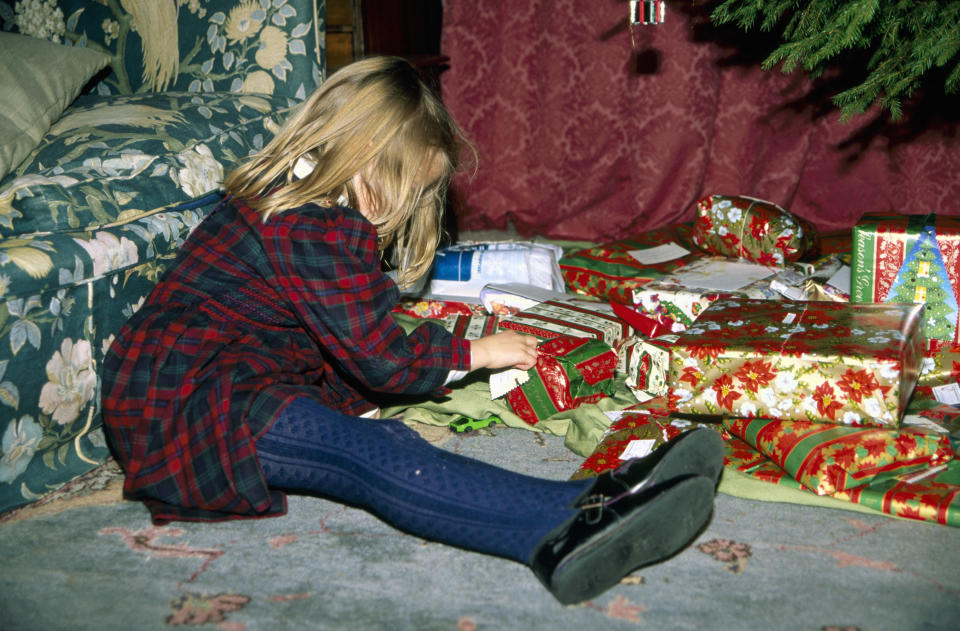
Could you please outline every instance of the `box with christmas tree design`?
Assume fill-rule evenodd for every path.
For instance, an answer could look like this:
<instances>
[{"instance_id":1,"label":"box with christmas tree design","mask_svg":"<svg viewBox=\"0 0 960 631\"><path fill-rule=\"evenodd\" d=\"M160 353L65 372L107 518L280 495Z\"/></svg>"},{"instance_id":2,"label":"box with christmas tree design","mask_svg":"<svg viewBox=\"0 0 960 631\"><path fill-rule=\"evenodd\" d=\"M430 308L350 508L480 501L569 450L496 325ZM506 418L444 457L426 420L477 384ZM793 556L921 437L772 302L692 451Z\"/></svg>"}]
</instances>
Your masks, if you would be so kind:
<instances>
[{"instance_id":1,"label":"box with christmas tree design","mask_svg":"<svg viewBox=\"0 0 960 631\"><path fill-rule=\"evenodd\" d=\"M960 218L931 215L877 215L867 214L853 227L851 285L851 303L885 302L913 302L926 304L924 327L927 338L936 344L958 341L958 297L960 293Z\"/></svg>"},{"instance_id":2,"label":"box with christmas tree design","mask_svg":"<svg viewBox=\"0 0 960 631\"><path fill-rule=\"evenodd\" d=\"M923 305L883 304L852 305L848 303L773 301L734 298L716 301L672 344L670 368L670 407L673 412L697 416L752 417L838 423L854 426L897 427L918 378L925 341L922 328Z\"/></svg>"}]
</instances>

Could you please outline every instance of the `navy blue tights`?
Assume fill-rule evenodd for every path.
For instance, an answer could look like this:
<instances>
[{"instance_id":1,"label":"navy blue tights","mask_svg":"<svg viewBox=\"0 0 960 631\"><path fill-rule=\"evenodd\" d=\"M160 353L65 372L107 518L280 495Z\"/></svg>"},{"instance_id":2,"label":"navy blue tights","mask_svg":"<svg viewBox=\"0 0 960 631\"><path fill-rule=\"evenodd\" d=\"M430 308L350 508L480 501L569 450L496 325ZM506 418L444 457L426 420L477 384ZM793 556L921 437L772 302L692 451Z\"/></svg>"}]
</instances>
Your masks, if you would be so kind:
<instances>
[{"instance_id":1,"label":"navy blue tights","mask_svg":"<svg viewBox=\"0 0 960 631\"><path fill-rule=\"evenodd\" d=\"M526 476L434 447L398 420L370 420L342 414L306 397L291 402L257 443L258 458L269 486L280 489L316 493L368 509L395 527L419 537L527 563L538 541L577 512L569 506L591 481L555 481Z\"/></svg>"}]
</instances>

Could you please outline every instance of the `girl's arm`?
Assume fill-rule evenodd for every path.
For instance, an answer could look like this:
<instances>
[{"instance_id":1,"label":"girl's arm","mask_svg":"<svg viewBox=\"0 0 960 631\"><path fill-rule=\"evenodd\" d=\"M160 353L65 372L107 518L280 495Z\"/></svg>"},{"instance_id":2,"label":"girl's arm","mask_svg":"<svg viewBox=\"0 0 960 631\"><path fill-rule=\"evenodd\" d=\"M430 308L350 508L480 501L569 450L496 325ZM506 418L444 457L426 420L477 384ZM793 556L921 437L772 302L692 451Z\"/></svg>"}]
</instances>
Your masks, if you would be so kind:
<instances>
[{"instance_id":1,"label":"girl's arm","mask_svg":"<svg viewBox=\"0 0 960 631\"><path fill-rule=\"evenodd\" d=\"M506 331L471 341L471 371L483 368L494 369L512 367L525 370L532 368L536 364L538 339L534 337L520 334L514 331Z\"/></svg>"}]
</instances>

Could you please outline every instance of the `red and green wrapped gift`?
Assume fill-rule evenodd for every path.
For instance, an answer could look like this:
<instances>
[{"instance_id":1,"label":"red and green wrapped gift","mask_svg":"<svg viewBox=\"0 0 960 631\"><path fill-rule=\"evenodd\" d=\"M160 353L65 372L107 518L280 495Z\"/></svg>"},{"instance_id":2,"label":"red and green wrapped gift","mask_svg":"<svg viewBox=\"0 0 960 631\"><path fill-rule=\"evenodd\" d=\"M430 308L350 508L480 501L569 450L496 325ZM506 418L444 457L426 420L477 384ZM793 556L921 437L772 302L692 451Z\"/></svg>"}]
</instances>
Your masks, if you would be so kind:
<instances>
[{"instance_id":1,"label":"red and green wrapped gift","mask_svg":"<svg viewBox=\"0 0 960 631\"><path fill-rule=\"evenodd\" d=\"M772 301L733 298L717 301L704 311L693 326L679 334L671 349L669 406L676 413L700 416L750 417L835 423L856 426L898 427L907 403L917 381L925 344L921 322L923 305Z\"/></svg>"},{"instance_id":2,"label":"red and green wrapped gift","mask_svg":"<svg viewBox=\"0 0 960 631\"><path fill-rule=\"evenodd\" d=\"M588 338L562 336L540 343L537 364L527 371L528 381L506 393L506 400L511 409L526 422L533 425L559 412L575 408L586 403L592 403L611 395L615 389L615 372L619 356L607 344L599 340Z\"/></svg>"},{"instance_id":3,"label":"red and green wrapped gift","mask_svg":"<svg viewBox=\"0 0 960 631\"><path fill-rule=\"evenodd\" d=\"M616 348L633 333L630 326L613 312L606 303L581 301L564 301L548 300L503 318L499 322L499 330L513 330L547 340L558 336L583 337L601 340L612 348Z\"/></svg>"},{"instance_id":4,"label":"red and green wrapped gift","mask_svg":"<svg viewBox=\"0 0 960 631\"><path fill-rule=\"evenodd\" d=\"M569 253L560 259L559 265L567 287L570 291L628 305L633 305L633 290L646 283L659 278L703 255L693 245L691 239L692 225L684 223L653 230L632 237ZM643 256L637 258L637 253L646 251L650 254L678 246L677 253L687 252L681 256L653 263L642 262Z\"/></svg>"},{"instance_id":5,"label":"red and green wrapped gift","mask_svg":"<svg viewBox=\"0 0 960 631\"><path fill-rule=\"evenodd\" d=\"M955 458L926 471L928 475L906 474L904 478L894 477L883 480L876 480L849 490L835 492L831 497L875 510L881 513L905 518L931 522L955 527L960 526L960 460ZM732 467L757 480L810 492L793 477L742 439L735 437L727 440L728 450L727 466Z\"/></svg>"},{"instance_id":6,"label":"red and green wrapped gift","mask_svg":"<svg viewBox=\"0 0 960 631\"><path fill-rule=\"evenodd\" d=\"M724 420L724 425L731 433L741 438L812 491L819 495L832 495L840 491L848 491L867 484L900 477L946 463L953 459L953 450L945 434L912 427L905 427L894 430L874 427L858 428L827 423L753 418Z\"/></svg>"},{"instance_id":7,"label":"red and green wrapped gift","mask_svg":"<svg viewBox=\"0 0 960 631\"><path fill-rule=\"evenodd\" d=\"M882 302L913 302L926 304L924 328L928 339L949 342L958 341L958 297L960 293L960 217L929 215L868 215L862 217L853 230L851 284L851 302L859 303Z\"/></svg>"},{"instance_id":8,"label":"red and green wrapped gift","mask_svg":"<svg viewBox=\"0 0 960 631\"><path fill-rule=\"evenodd\" d=\"M779 266L798 260L815 251L817 243L816 231L811 223L770 202L743 196L709 195L698 202L692 241L707 253L734 258L740 258L760 264Z\"/></svg>"},{"instance_id":9,"label":"red and green wrapped gift","mask_svg":"<svg viewBox=\"0 0 960 631\"><path fill-rule=\"evenodd\" d=\"M626 453L637 440L643 443L642 451L648 453L684 432L704 424L722 434L723 428L717 424L707 424L672 418L651 412L627 409L613 422L602 440L571 477L571 479L581 479L595 477L600 473L617 467L623 460Z\"/></svg>"},{"instance_id":10,"label":"red and green wrapped gift","mask_svg":"<svg viewBox=\"0 0 960 631\"><path fill-rule=\"evenodd\" d=\"M442 319L451 316L462 315L466 316L477 315L487 315L481 304L479 305L457 301L437 300L417 298L408 298L400 301L394 308L394 312L417 318Z\"/></svg>"}]
</instances>

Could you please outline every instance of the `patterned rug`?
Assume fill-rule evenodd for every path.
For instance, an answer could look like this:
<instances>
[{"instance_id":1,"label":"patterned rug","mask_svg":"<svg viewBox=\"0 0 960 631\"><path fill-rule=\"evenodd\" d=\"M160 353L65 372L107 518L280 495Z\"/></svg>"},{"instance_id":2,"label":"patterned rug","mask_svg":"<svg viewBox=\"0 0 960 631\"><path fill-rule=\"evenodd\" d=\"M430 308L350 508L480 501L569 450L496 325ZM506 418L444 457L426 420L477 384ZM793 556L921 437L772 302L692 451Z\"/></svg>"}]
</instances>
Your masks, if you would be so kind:
<instances>
[{"instance_id":1,"label":"patterned rug","mask_svg":"<svg viewBox=\"0 0 960 631\"><path fill-rule=\"evenodd\" d=\"M199 628L238 631L258 629L404 629L453 631L519 629L725 629L868 630L955 629L960 615L960 529L860 512L718 495L712 523L691 546L666 563L640 569L597 599L570 608L559 605L521 564L427 542L397 531L363 511L312 497L291 497L289 515L274 519L153 527L142 504L122 500L120 470L111 462L35 503L0 517L0 626L6 630ZM529 474L566 480L583 460L565 448L560 437L500 427L461 434L426 424L417 429L429 440L447 449Z\"/></svg>"}]
</instances>

